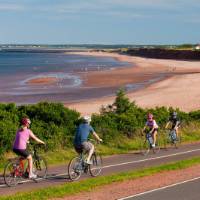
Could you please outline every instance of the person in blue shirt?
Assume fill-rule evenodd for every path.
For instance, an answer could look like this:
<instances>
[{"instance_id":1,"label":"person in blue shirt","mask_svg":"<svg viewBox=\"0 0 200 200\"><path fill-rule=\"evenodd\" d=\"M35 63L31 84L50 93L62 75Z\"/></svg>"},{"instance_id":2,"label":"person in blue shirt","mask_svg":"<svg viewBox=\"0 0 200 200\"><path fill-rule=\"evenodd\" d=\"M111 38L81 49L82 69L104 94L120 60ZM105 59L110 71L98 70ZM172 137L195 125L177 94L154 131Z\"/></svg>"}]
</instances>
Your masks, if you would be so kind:
<instances>
[{"instance_id":1,"label":"person in blue shirt","mask_svg":"<svg viewBox=\"0 0 200 200\"><path fill-rule=\"evenodd\" d=\"M83 119L84 121L77 127L75 136L74 141L74 146L77 153L81 153L83 150L87 152L88 154L88 158L87 156L86 163L88 164L92 164L90 159L94 151L94 146L90 141L89 143L88 138L91 132L97 141L102 142L102 140L97 134L94 130L92 126L90 125L91 119L91 117L89 116L84 116Z\"/></svg>"}]
</instances>

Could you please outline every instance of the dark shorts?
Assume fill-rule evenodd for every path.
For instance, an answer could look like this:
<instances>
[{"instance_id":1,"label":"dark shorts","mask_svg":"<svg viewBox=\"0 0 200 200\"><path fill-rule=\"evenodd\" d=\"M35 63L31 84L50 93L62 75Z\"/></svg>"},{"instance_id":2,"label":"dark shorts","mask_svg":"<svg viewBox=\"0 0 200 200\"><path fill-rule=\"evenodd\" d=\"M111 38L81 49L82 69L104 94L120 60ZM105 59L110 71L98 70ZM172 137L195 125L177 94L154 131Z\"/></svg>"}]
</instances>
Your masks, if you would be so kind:
<instances>
[{"instance_id":1,"label":"dark shorts","mask_svg":"<svg viewBox=\"0 0 200 200\"><path fill-rule=\"evenodd\" d=\"M25 149L26 150L17 149L13 149L13 152L17 153L16 154L25 158L26 158L31 154Z\"/></svg>"},{"instance_id":2,"label":"dark shorts","mask_svg":"<svg viewBox=\"0 0 200 200\"><path fill-rule=\"evenodd\" d=\"M154 128L153 132L151 133L153 134L157 131L158 133L158 128Z\"/></svg>"},{"instance_id":3,"label":"dark shorts","mask_svg":"<svg viewBox=\"0 0 200 200\"><path fill-rule=\"evenodd\" d=\"M91 150L90 149L93 147L92 143L85 141L87 142L83 142L80 146L75 146L75 149L77 153L82 153L83 151L87 152Z\"/></svg>"},{"instance_id":4,"label":"dark shorts","mask_svg":"<svg viewBox=\"0 0 200 200\"><path fill-rule=\"evenodd\" d=\"M153 132L158 131L158 128L155 128Z\"/></svg>"}]
</instances>

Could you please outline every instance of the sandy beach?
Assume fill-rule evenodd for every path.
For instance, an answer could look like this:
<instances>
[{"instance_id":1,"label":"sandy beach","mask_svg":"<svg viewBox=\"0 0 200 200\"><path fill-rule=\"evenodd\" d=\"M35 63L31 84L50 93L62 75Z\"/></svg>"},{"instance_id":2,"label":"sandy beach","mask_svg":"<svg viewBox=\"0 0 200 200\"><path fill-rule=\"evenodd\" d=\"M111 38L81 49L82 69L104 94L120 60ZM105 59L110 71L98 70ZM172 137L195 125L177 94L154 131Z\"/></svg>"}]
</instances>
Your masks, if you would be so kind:
<instances>
[{"instance_id":1,"label":"sandy beach","mask_svg":"<svg viewBox=\"0 0 200 200\"><path fill-rule=\"evenodd\" d=\"M130 63L130 67L119 68L115 70L90 72L82 76L84 83L87 87L98 87L119 86L127 84L131 84L150 80L155 77L162 76L162 80L150 84L139 90L133 92L129 91L127 94L131 101L135 101L138 106L145 107L154 107L158 106L177 107L184 111L190 111L200 109L200 92L199 88L200 84L200 62L192 61L163 60L161 59L153 59L122 55L114 53L96 52L76 52L76 54L91 56L107 56L112 57L121 61ZM83 115L87 114L98 113L102 105L112 104L116 96L111 96L109 97L104 97L96 99L92 99L75 103L65 103L65 106L77 110Z\"/></svg>"}]
</instances>

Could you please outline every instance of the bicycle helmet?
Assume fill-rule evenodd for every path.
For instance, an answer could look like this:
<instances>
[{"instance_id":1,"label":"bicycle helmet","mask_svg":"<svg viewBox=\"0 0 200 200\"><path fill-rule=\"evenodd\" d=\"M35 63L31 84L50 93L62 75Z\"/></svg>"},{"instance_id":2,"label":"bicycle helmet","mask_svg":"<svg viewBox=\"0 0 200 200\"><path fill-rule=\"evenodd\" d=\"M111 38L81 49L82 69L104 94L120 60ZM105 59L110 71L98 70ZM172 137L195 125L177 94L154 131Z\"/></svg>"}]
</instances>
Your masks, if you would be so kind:
<instances>
[{"instance_id":1,"label":"bicycle helmet","mask_svg":"<svg viewBox=\"0 0 200 200\"><path fill-rule=\"evenodd\" d=\"M153 118L153 114L149 113L147 115L147 119L150 120L154 119Z\"/></svg>"},{"instance_id":2,"label":"bicycle helmet","mask_svg":"<svg viewBox=\"0 0 200 200\"><path fill-rule=\"evenodd\" d=\"M22 126L27 126L31 124L31 122L29 118L25 117L23 118L22 118L20 123L21 123Z\"/></svg>"},{"instance_id":3,"label":"bicycle helmet","mask_svg":"<svg viewBox=\"0 0 200 200\"><path fill-rule=\"evenodd\" d=\"M177 118L177 112L174 111L172 114L172 118L175 119Z\"/></svg>"},{"instance_id":4,"label":"bicycle helmet","mask_svg":"<svg viewBox=\"0 0 200 200\"><path fill-rule=\"evenodd\" d=\"M90 123L91 121L91 117L89 116L84 116L83 118L86 123Z\"/></svg>"}]
</instances>

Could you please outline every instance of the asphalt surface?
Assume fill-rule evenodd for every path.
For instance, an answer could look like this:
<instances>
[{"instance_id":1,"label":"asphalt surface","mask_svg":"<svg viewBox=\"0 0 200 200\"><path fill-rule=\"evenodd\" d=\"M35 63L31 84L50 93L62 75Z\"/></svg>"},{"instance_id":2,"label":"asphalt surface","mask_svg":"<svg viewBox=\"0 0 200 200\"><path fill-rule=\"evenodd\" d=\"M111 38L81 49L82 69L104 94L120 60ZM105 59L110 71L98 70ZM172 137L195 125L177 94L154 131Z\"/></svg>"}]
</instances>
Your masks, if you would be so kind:
<instances>
[{"instance_id":1,"label":"asphalt surface","mask_svg":"<svg viewBox=\"0 0 200 200\"><path fill-rule=\"evenodd\" d=\"M200 198L200 176L198 179L194 179L186 182L183 182L179 184L173 185L158 189L154 190L139 194L136 196L128 198L120 199L123 200L165 200L199 200Z\"/></svg>"},{"instance_id":2,"label":"asphalt surface","mask_svg":"<svg viewBox=\"0 0 200 200\"><path fill-rule=\"evenodd\" d=\"M152 166L156 166L162 164L176 161L194 157L200 155L200 143L194 144L186 145L182 146L177 149L172 148L167 150L161 149L159 153L155 154L151 152L146 156L144 156L139 153L133 153L118 155L111 156L103 158L103 168L101 176L112 174L119 172L134 170L145 168ZM20 184L15 187L7 187L4 182L2 175L0 177L0 195L4 195L13 194L22 191L30 191L41 188L58 185L68 182L70 182L67 172L67 168L68 162L67 164L57 167L53 167L48 169L48 175L47 179L39 180L36 182L27 179L24 183ZM91 178L90 174L83 174L81 178Z\"/></svg>"}]
</instances>

